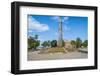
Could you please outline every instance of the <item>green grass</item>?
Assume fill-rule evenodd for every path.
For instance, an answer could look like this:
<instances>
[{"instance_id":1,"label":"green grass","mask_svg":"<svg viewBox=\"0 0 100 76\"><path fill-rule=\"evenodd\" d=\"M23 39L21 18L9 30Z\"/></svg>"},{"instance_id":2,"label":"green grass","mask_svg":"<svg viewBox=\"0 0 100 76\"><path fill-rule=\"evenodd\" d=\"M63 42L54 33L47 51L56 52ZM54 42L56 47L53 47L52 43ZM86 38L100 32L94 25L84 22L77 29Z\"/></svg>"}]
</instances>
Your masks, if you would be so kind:
<instances>
[{"instance_id":1,"label":"green grass","mask_svg":"<svg viewBox=\"0 0 100 76\"><path fill-rule=\"evenodd\" d=\"M79 51L78 50L77 48L64 48L69 52Z\"/></svg>"},{"instance_id":2,"label":"green grass","mask_svg":"<svg viewBox=\"0 0 100 76\"><path fill-rule=\"evenodd\" d=\"M48 49L48 53L59 53L57 52L65 53L65 50L61 47L56 47L54 48L50 48Z\"/></svg>"}]
</instances>

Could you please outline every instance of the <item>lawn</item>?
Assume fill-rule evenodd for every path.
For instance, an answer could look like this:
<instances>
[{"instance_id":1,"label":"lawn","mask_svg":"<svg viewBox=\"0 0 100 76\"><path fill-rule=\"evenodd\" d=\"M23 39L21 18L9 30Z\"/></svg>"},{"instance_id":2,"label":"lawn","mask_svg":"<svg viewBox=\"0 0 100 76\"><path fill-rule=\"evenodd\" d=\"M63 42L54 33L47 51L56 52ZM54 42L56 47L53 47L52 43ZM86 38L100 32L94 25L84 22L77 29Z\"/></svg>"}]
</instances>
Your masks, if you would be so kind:
<instances>
[{"instance_id":1,"label":"lawn","mask_svg":"<svg viewBox=\"0 0 100 76\"><path fill-rule=\"evenodd\" d=\"M47 50L49 54L50 53L59 53L57 52L65 53L65 49L64 51L63 47L53 47L55 48L50 48Z\"/></svg>"}]
</instances>

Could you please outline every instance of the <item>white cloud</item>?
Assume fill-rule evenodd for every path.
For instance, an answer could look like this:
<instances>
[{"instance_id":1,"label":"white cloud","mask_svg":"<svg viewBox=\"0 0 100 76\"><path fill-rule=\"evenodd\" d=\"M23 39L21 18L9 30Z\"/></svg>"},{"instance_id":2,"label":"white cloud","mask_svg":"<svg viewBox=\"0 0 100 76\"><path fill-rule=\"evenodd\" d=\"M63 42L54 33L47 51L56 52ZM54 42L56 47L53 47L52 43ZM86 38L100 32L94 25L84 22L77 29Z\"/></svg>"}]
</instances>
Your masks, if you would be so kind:
<instances>
[{"instance_id":1,"label":"white cloud","mask_svg":"<svg viewBox=\"0 0 100 76\"><path fill-rule=\"evenodd\" d=\"M31 16L29 16L28 19L29 30L34 30L39 32L48 31L49 29L48 25L47 24L43 24L41 23Z\"/></svg>"}]
</instances>

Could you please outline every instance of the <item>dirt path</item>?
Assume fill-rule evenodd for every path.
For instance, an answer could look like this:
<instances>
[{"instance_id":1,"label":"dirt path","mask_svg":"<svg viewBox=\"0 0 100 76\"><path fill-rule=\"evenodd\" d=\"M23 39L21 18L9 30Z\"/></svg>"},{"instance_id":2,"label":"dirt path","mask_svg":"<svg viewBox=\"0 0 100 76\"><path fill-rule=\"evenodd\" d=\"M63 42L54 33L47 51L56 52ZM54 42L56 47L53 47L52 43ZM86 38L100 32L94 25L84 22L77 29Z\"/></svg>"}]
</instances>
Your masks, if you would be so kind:
<instances>
[{"instance_id":1,"label":"dirt path","mask_svg":"<svg viewBox=\"0 0 100 76\"><path fill-rule=\"evenodd\" d=\"M28 60L49 60L62 59L83 59L88 57L88 53L74 52L60 53L56 53L52 54L54 53L44 54L39 54L39 51L34 51L36 52L28 52Z\"/></svg>"}]
</instances>

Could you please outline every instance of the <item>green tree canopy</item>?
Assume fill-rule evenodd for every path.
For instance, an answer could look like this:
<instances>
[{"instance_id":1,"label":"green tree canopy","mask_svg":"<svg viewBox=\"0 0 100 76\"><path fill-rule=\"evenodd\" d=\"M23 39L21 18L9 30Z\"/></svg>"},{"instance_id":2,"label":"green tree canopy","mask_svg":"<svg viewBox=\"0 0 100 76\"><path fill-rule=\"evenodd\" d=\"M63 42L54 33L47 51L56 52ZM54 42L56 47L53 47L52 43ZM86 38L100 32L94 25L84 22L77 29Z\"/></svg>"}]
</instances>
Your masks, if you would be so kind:
<instances>
[{"instance_id":1,"label":"green tree canopy","mask_svg":"<svg viewBox=\"0 0 100 76\"><path fill-rule=\"evenodd\" d=\"M71 43L74 49L76 47L76 43L75 40L72 40Z\"/></svg>"},{"instance_id":2,"label":"green tree canopy","mask_svg":"<svg viewBox=\"0 0 100 76\"><path fill-rule=\"evenodd\" d=\"M81 47L82 43L82 40L79 38L77 38L76 41L76 48L77 48Z\"/></svg>"},{"instance_id":3,"label":"green tree canopy","mask_svg":"<svg viewBox=\"0 0 100 76\"><path fill-rule=\"evenodd\" d=\"M57 40L52 40L51 43L51 47L56 47L57 45Z\"/></svg>"},{"instance_id":4,"label":"green tree canopy","mask_svg":"<svg viewBox=\"0 0 100 76\"><path fill-rule=\"evenodd\" d=\"M41 45L44 47L48 46L48 42L46 41L44 41Z\"/></svg>"},{"instance_id":5,"label":"green tree canopy","mask_svg":"<svg viewBox=\"0 0 100 76\"><path fill-rule=\"evenodd\" d=\"M87 47L88 45L88 40L85 40L82 44L83 47Z\"/></svg>"},{"instance_id":6,"label":"green tree canopy","mask_svg":"<svg viewBox=\"0 0 100 76\"><path fill-rule=\"evenodd\" d=\"M62 41L62 47L66 46L65 45L65 43L63 39Z\"/></svg>"},{"instance_id":7,"label":"green tree canopy","mask_svg":"<svg viewBox=\"0 0 100 76\"><path fill-rule=\"evenodd\" d=\"M41 45L44 47L50 47L51 45L51 43L49 39L48 41L44 41Z\"/></svg>"},{"instance_id":8,"label":"green tree canopy","mask_svg":"<svg viewBox=\"0 0 100 76\"><path fill-rule=\"evenodd\" d=\"M38 35L36 35L33 37L30 36L28 39L28 48L30 49L35 48L33 49L38 49L36 48L40 45L40 41L38 39Z\"/></svg>"}]
</instances>

